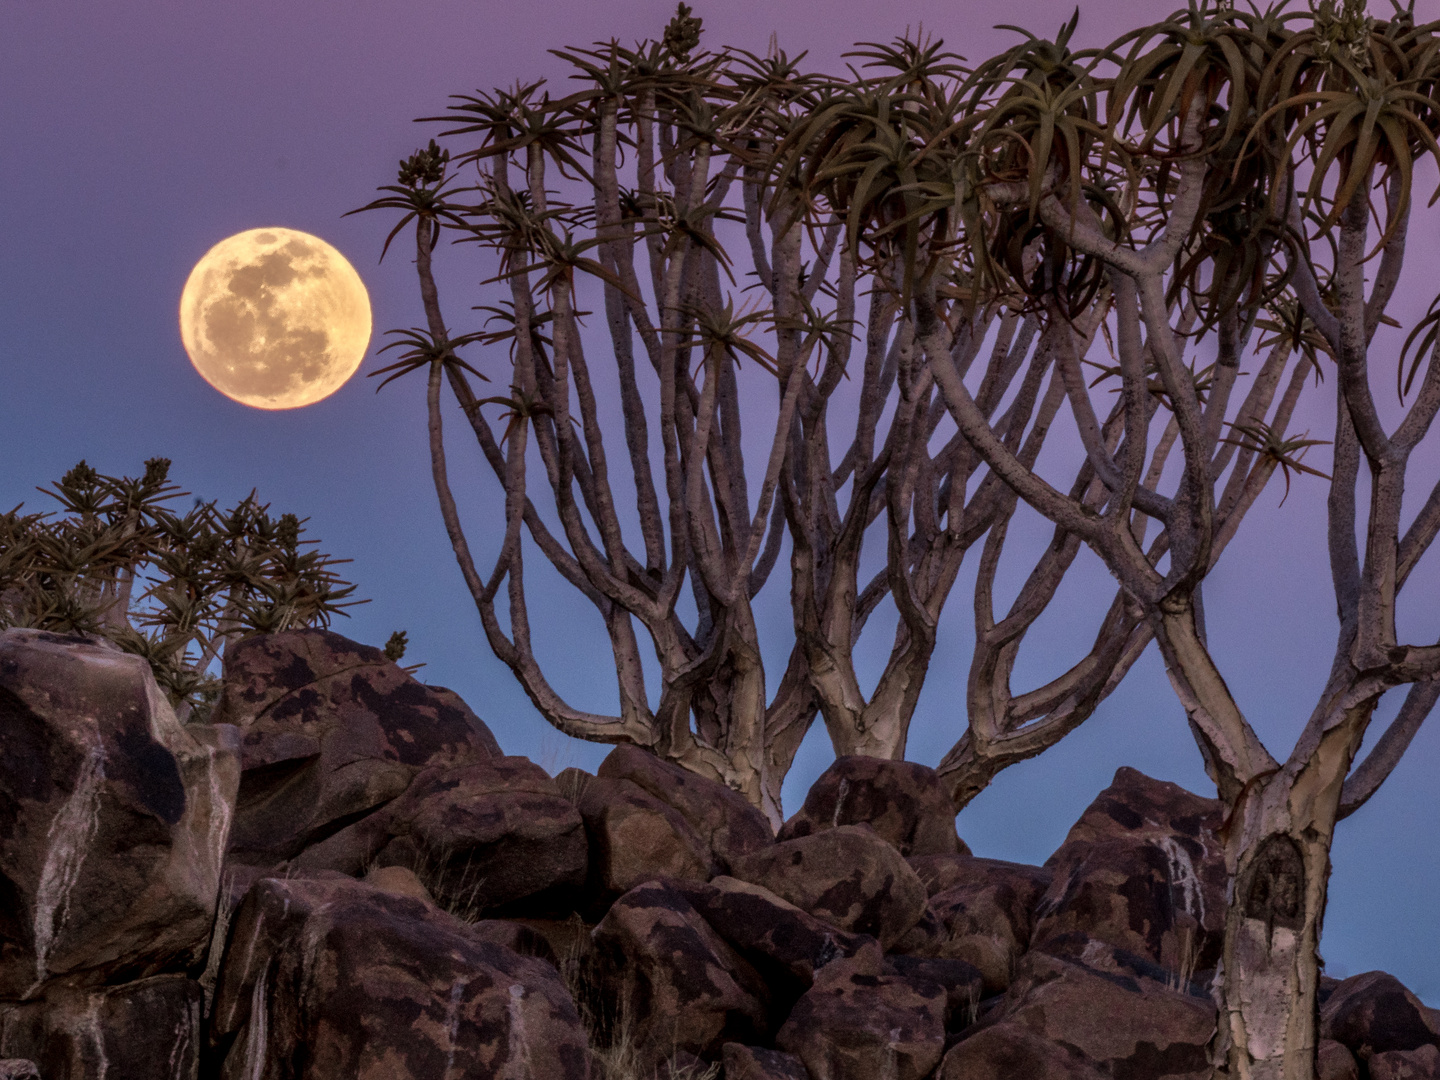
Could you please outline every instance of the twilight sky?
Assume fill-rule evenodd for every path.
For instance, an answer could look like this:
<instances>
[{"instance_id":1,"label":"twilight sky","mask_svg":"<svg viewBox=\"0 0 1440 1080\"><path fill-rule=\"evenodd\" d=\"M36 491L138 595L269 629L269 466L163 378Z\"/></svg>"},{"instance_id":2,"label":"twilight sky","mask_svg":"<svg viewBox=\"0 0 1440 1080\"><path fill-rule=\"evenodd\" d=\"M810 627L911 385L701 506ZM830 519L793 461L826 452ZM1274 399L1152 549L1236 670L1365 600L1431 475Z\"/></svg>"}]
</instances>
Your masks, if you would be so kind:
<instances>
[{"instance_id":1,"label":"twilight sky","mask_svg":"<svg viewBox=\"0 0 1440 1080\"><path fill-rule=\"evenodd\" d=\"M411 120L443 111L448 95L565 73L547 48L658 35L674 9L671 0L422 1L257 0L225 5L161 0L33 4L4 0L0 54L0 504L50 508L37 491L83 457L103 472L137 474L145 457L172 457L172 478L193 494L231 504L254 487L275 512L299 513L371 600L334 629L375 645L403 627L424 680L454 687L491 726L508 753L525 754L554 771L570 763L593 769L607 748L570 741L547 727L488 648L448 547L428 474L421 380L403 380L380 395L359 375L327 401L299 411L263 412L226 400L194 373L179 343L179 293L194 262L217 241L248 228L283 225L320 235L350 258L370 289L376 331L366 373L385 329L422 322L412 270L401 248L377 266L388 218L340 215L362 204L434 130ZM1206 590L1211 639L1228 681L1275 755L1283 760L1322 683L1334 645L1334 608L1324 550L1322 484L1302 478L1282 508L1277 487L1261 499ZM1339 828L1323 952L1334 975L1384 968L1440 1006L1440 786L1440 724L1431 721L1380 794ZM1048 755L1008 770L959 817L960 834L983 856L1042 862L1119 764L1214 794L1153 649L1088 723ZM846 46L923 27L975 61L1014 39L988 26L1002 19L1048 35L1071 13L1070 0L1012 0L1004 5L913 0L902 6L845 0L698 2L707 44L763 51L773 31L785 49L833 70ZM910 739L908 757L932 766L961 732L973 578L961 573ZM577 598L559 586L532 597L540 658L566 661L553 681L581 705L609 710L614 675L598 627L568 617ZM1069 655L1094 626L1093 603L1110 592L1094 560L1031 635L1032 678L1046 671L1045 653ZM1173 8L1172 0L1094 0L1082 6L1079 41L1095 45ZM456 440L451 472L482 550L498 506L467 445ZM443 248L439 259L453 323L482 298L475 264ZM1438 558L1432 551L1412 584L1410 631L1435 639ZM789 812L831 757L822 725L816 724L784 791ZM769 587L770 669L781 667L788 616L779 569ZM1392 311L1423 311L1424 276ZM503 351L479 360L503 388ZM1436 433L1419 479L1434 483ZM1440 15L1440 0L1419 0L1420 18ZM1318 402L1299 424L1327 427Z\"/></svg>"}]
</instances>

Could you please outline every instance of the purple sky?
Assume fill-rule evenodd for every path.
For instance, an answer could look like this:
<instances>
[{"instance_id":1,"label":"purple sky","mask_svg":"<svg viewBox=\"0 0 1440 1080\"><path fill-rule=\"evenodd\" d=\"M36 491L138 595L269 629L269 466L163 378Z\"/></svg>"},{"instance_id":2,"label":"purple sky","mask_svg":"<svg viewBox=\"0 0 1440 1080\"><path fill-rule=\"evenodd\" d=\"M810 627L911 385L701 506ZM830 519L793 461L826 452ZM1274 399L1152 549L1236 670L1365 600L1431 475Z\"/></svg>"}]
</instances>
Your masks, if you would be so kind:
<instances>
[{"instance_id":1,"label":"purple sky","mask_svg":"<svg viewBox=\"0 0 1440 1080\"><path fill-rule=\"evenodd\" d=\"M443 110L448 95L563 73L546 48L657 35L674 9L669 0L378 3L373 0L200 4L174 1L28 4L5 0L0 50L0 222L0 504L49 508L36 491L83 457L106 473L137 472L146 456L174 458L173 478L197 495L231 503L254 487L277 510L305 514L328 551L355 559L348 571L371 602L335 628L374 645L404 627L423 678L455 688L486 719L507 749L551 767L596 765L605 751L552 733L489 651L448 550L428 476L420 381L403 381L377 397L363 378L311 409L267 414L225 400L193 373L179 343L175 311L192 264L219 239L248 228L278 224L316 233L348 255L370 288L377 332L422 321L410 266L402 256L375 264L387 226L379 216L340 218L393 178L395 163L432 134L411 119ZM1228 681L1277 756L1284 757L1323 680L1333 646L1334 616L1322 536L1323 486L1303 480L1283 508L1267 493L1207 589L1211 637ZM1390 969L1433 1004L1440 1004L1440 852L1436 838L1440 736L1432 721L1380 795L1339 828L1324 951L1332 973ZM979 854L1041 862L1120 764L1212 793L1153 648L1119 691L1058 750L1006 772L958 819L961 833ZM706 4L705 43L764 51L772 31L791 54L808 48L816 66L838 67L840 52L857 40L887 40L920 24L975 60L1014 39L987 26L1001 20L1050 34L1073 8L1050 0L1013 0L1006 4L810 2ZM948 607L939 650L911 736L909 758L932 765L959 734L970 628L969 582L963 576ZM534 598L541 654L572 659L558 684L585 704L605 708L614 682L599 635L572 635L572 595L555 588ZM1091 603L1105 583L1093 565L1037 630L1031 653L1070 652L1093 625ZM1086 5L1078 38L1088 45L1111 39L1133 20L1166 15L1171 0ZM785 790L791 811L830 756L818 724ZM480 277L454 253L441 253L455 322L479 294L457 291ZM481 515L495 493L461 460L457 483L476 478L468 498L478 547L488 536ZM1410 592L1436 596L1434 554L1421 567ZM1410 628L1436 636L1436 615L1421 608ZM1420 0L1421 17L1440 16L1437 0ZM784 633L782 595L769 623Z\"/></svg>"}]
</instances>

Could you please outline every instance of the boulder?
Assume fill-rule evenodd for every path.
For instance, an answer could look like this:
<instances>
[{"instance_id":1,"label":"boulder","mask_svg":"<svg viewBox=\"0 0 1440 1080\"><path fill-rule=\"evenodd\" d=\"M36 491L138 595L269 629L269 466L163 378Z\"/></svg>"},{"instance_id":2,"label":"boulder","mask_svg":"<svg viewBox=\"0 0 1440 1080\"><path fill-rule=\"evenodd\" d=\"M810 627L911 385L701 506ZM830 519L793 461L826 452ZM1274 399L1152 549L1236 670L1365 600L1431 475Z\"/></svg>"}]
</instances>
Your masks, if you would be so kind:
<instances>
[{"instance_id":1,"label":"boulder","mask_svg":"<svg viewBox=\"0 0 1440 1080\"><path fill-rule=\"evenodd\" d=\"M1205 1001L1211 1001L1214 972L1203 972L1196 978L1184 981L1179 974L1156 963L1147 956L1130 952L1103 941L1095 940L1078 932L1051 938L1036 946L1034 951L1082 965L1095 972L1128 980L1144 980Z\"/></svg>"},{"instance_id":2,"label":"boulder","mask_svg":"<svg viewBox=\"0 0 1440 1080\"><path fill-rule=\"evenodd\" d=\"M762 887L723 875L707 883L672 882L711 927L754 966L772 987L792 983L795 998L813 983L816 972L834 960L854 955L872 937L840 931Z\"/></svg>"},{"instance_id":3,"label":"boulder","mask_svg":"<svg viewBox=\"0 0 1440 1080\"><path fill-rule=\"evenodd\" d=\"M638 747L620 744L607 755L597 771L598 777L609 780L626 780L677 811L705 843L718 870L727 873L736 860L773 842L774 835L767 819L740 794L722 783L701 776Z\"/></svg>"},{"instance_id":4,"label":"boulder","mask_svg":"<svg viewBox=\"0 0 1440 1080\"><path fill-rule=\"evenodd\" d=\"M33 995L52 976L87 985L133 979L193 965L203 953L214 910L239 775L239 759L234 728L181 725L145 661L98 640L14 628L0 634L0 1000Z\"/></svg>"},{"instance_id":5,"label":"boulder","mask_svg":"<svg viewBox=\"0 0 1440 1080\"><path fill-rule=\"evenodd\" d=\"M819 972L811 989L799 1000L776 1037L777 1046L799 1058L812 1075L823 1080L921 1080L931 1074L944 1055L946 998L944 989L936 983L885 973L879 947L871 946L853 957L831 963Z\"/></svg>"},{"instance_id":6,"label":"boulder","mask_svg":"<svg viewBox=\"0 0 1440 1080\"><path fill-rule=\"evenodd\" d=\"M1432 1043L1407 1051L1396 1050L1377 1053L1370 1058L1367 1064L1369 1080L1440 1080L1440 1050Z\"/></svg>"},{"instance_id":7,"label":"boulder","mask_svg":"<svg viewBox=\"0 0 1440 1080\"><path fill-rule=\"evenodd\" d=\"M929 897L960 887L976 888L988 885L1002 886L1014 892L1025 909L1031 910L1044 894L1053 880L1054 872L1049 868L988 858L981 858L968 854L911 857L906 860L924 884Z\"/></svg>"},{"instance_id":8,"label":"boulder","mask_svg":"<svg viewBox=\"0 0 1440 1080\"><path fill-rule=\"evenodd\" d=\"M62 985L50 985L44 998L10 1006L0 1004L0 1057L29 1059L46 1080L197 1080L203 1039L201 1024L203 997L200 985L182 975L161 975L122 985L88 989ZM0 1078L7 1075L0 1061Z\"/></svg>"},{"instance_id":9,"label":"boulder","mask_svg":"<svg viewBox=\"0 0 1440 1080\"><path fill-rule=\"evenodd\" d=\"M365 875L363 880L368 884L393 895L406 896L431 904L435 902L432 895L413 870L402 866L376 866Z\"/></svg>"},{"instance_id":10,"label":"boulder","mask_svg":"<svg viewBox=\"0 0 1440 1080\"><path fill-rule=\"evenodd\" d=\"M243 775L229 854L236 863L273 868L401 794L421 768L499 757L500 749L489 729L451 692L426 687L389 660L382 651L319 628L245 637L227 650L223 686L211 719L241 728Z\"/></svg>"},{"instance_id":11,"label":"boulder","mask_svg":"<svg viewBox=\"0 0 1440 1080\"><path fill-rule=\"evenodd\" d=\"M940 928L921 954L963 960L974 966L982 974L988 995L1005 991L1016 963L1030 945L1035 908L1050 881L1050 873L1040 868L996 860L952 856L909 860L927 887L940 889L931 895L927 908Z\"/></svg>"},{"instance_id":12,"label":"boulder","mask_svg":"<svg viewBox=\"0 0 1440 1080\"><path fill-rule=\"evenodd\" d=\"M1076 931L1147 956L1174 971L1212 968L1218 960L1222 944L1227 878L1222 847L1215 833L1222 819L1219 801L1199 797L1172 783L1155 780L1131 768L1120 768L1109 788L1096 797L1046 864L1055 876L1037 907L1032 943Z\"/></svg>"},{"instance_id":13,"label":"boulder","mask_svg":"<svg viewBox=\"0 0 1440 1080\"><path fill-rule=\"evenodd\" d=\"M844 825L867 824L905 856L951 855L969 852L955 831L955 806L936 771L916 763L861 756L841 756L827 769L810 789L800 810L785 823L776 839L787 841Z\"/></svg>"},{"instance_id":14,"label":"boulder","mask_svg":"<svg viewBox=\"0 0 1440 1080\"><path fill-rule=\"evenodd\" d=\"M798 1057L784 1052L731 1042L724 1045L722 1059L725 1080L810 1080L809 1074Z\"/></svg>"},{"instance_id":15,"label":"boulder","mask_svg":"<svg viewBox=\"0 0 1440 1080\"><path fill-rule=\"evenodd\" d=\"M1068 959L1033 950L1024 957L1000 1006L982 1022L1025 1027L1041 1040L1071 1049L1103 1075L1135 1077L1157 1080L1210 1080L1206 1049L1216 1027L1214 1003L1144 973L1166 974L1142 957L1132 957L1104 942L1093 942Z\"/></svg>"},{"instance_id":16,"label":"boulder","mask_svg":"<svg viewBox=\"0 0 1440 1080\"><path fill-rule=\"evenodd\" d=\"M1330 1039L1320 1039L1317 1049L1317 1065L1316 1080L1359 1080L1359 1069L1355 1058L1351 1052L1342 1044Z\"/></svg>"},{"instance_id":17,"label":"boulder","mask_svg":"<svg viewBox=\"0 0 1440 1080\"><path fill-rule=\"evenodd\" d=\"M960 1042L947 1052L934 1080L1078 1080L1111 1080L1111 1075L1101 1071L1075 1051L1045 1039L1023 1024L1002 1022L984 1028ZM1139 1074L1147 1079L1149 1074Z\"/></svg>"},{"instance_id":18,"label":"boulder","mask_svg":"<svg viewBox=\"0 0 1440 1080\"><path fill-rule=\"evenodd\" d=\"M947 930L934 910L928 902L919 921L890 945L890 951L899 954L920 957L939 956L947 936Z\"/></svg>"},{"instance_id":19,"label":"boulder","mask_svg":"<svg viewBox=\"0 0 1440 1080\"><path fill-rule=\"evenodd\" d=\"M559 959L548 938L543 934L530 926L520 922L498 919L482 919L470 924L470 933L477 938L502 946L518 954L542 960L559 969Z\"/></svg>"},{"instance_id":20,"label":"boulder","mask_svg":"<svg viewBox=\"0 0 1440 1080\"><path fill-rule=\"evenodd\" d=\"M979 1002L984 995L984 978L978 970L964 960L893 955L885 957L883 969L885 974L896 975L914 981L933 983L942 987L946 993L945 1031L959 1031L971 1025L977 1018Z\"/></svg>"},{"instance_id":21,"label":"boulder","mask_svg":"<svg viewBox=\"0 0 1440 1080\"><path fill-rule=\"evenodd\" d=\"M375 824L354 827L369 834L383 826L390 838L374 856L375 866L405 866L415 870L440 905L466 917L521 907L530 914L573 910L586 879L589 846L582 818L542 768L521 757L498 757L463 765L431 767L418 775L403 796L371 818Z\"/></svg>"},{"instance_id":22,"label":"boulder","mask_svg":"<svg viewBox=\"0 0 1440 1080\"><path fill-rule=\"evenodd\" d=\"M611 900L650 880L663 877L678 880L706 881L718 871L709 844L675 808L650 794L630 780L595 778L584 785L576 804L589 839L587 892L599 914Z\"/></svg>"},{"instance_id":23,"label":"boulder","mask_svg":"<svg viewBox=\"0 0 1440 1080\"><path fill-rule=\"evenodd\" d=\"M1440 1011L1429 1009L1393 976L1381 971L1373 971L1344 979L1331 994L1321 1010L1320 1035L1344 1044L1362 1060L1372 1055L1394 1051L1412 1051L1426 1045L1440 1046Z\"/></svg>"},{"instance_id":24,"label":"boulder","mask_svg":"<svg viewBox=\"0 0 1440 1080\"><path fill-rule=\"evenodd\" d=\"M583 1080L589 1076L589 1052L583 1027L568 991L551 965L490 942L463 923L421 901L384 892L364 883L332 875L313 879L263 879L254 886L234 919L211 1018L211 1041L222 1060L220 1080L284 1074L297 1080L430 1080L462 1063L467 1077L503 1080Z\"/></svg>"},{"instance_id":25,"label":"boulder","mask_svg":"<svg viewBox=\"0 0 1440 1080\"><path fill-rule=\"evenodd\" d=\"M595 928L587 968L597 999L593 1005L605 1043L629 1039L641 1070L652 1069L679 1050L713 1059L726 1041L759 1042L767 1029L767 991L759 975L714 931L673 883L655 880L632 889L617 900Z\"/></svg>"},{"instance_id":26,"label":"boulder","mask_svg":"<svg viewBox=\"0 0 1440 1080\"><path fill-rule=\"evenodd\" d=\"M37 1065L33 1061L15 1058L0 1059L0 1080L41 1080Z\"/></svg>"},{"instance_id":27,"label":"boulder","mask_svg":"<svg viewBox=\"0 0 1440 1080\"><path fill-rule=\"evenodd\" d=\"M733 869L733 877L759 885L838 929L874 936L887 950L922 918L926 904L925 888L895 848L866 826L841 826L776 844L741 859Z\"/></svg>"}]
</instances>

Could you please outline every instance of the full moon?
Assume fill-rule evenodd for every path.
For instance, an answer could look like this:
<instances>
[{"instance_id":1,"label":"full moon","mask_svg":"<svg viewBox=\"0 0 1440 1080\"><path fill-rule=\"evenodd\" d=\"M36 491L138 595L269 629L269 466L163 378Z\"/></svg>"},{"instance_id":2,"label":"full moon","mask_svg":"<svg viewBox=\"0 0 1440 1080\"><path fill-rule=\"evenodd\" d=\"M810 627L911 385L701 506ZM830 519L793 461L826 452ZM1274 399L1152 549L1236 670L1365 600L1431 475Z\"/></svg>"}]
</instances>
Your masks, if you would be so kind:
<instances>
[{"instance_id":1,"label":"full moon","mask_svg":"<svg viewBox=\"0 0 1440 1080\"><path fill-rule=\"evenodd\" d=\"M183 289L180 306L181 339L194 367L216 390L245 405L272 410L296 408L315 403L339 389L359 367L372 333L371 311L365 286L352 266L336 249L313 235L285 228L258 228L236 234L215 245L198 261Z\"/></svg>"}]
</instances>

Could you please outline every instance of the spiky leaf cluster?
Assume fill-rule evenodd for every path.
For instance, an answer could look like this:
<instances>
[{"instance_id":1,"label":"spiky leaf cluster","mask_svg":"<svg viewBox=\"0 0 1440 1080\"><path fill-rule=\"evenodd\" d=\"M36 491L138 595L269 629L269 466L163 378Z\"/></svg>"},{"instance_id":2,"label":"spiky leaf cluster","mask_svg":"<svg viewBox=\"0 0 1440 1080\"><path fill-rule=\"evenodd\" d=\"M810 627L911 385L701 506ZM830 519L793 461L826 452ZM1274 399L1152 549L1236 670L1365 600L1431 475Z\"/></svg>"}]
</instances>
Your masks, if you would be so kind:
<instances>
[{"instance_id":1,"label":"spiky leaf cluster","mask_svg":"<svg viewBox=\"0 0 1440 1080\"><path fill-rule=\"evenodd\" d=\"M230 642L246 634L326 625L352 603L354 588L334 571L343 561L316 550L317 541L303 538L305 520L290 514L274 515L253 493L228 510L197 499L187 512L169 505L184 494L168 481L169 460L149 459L140 478L106 476L82 461L45 492L61 504L60 514L25 513L23 506L0 515L0 625L99 636L147 660L172 702L187 716L205 712L219 690L213 668Z\"/></svg>"}]
</instances>

